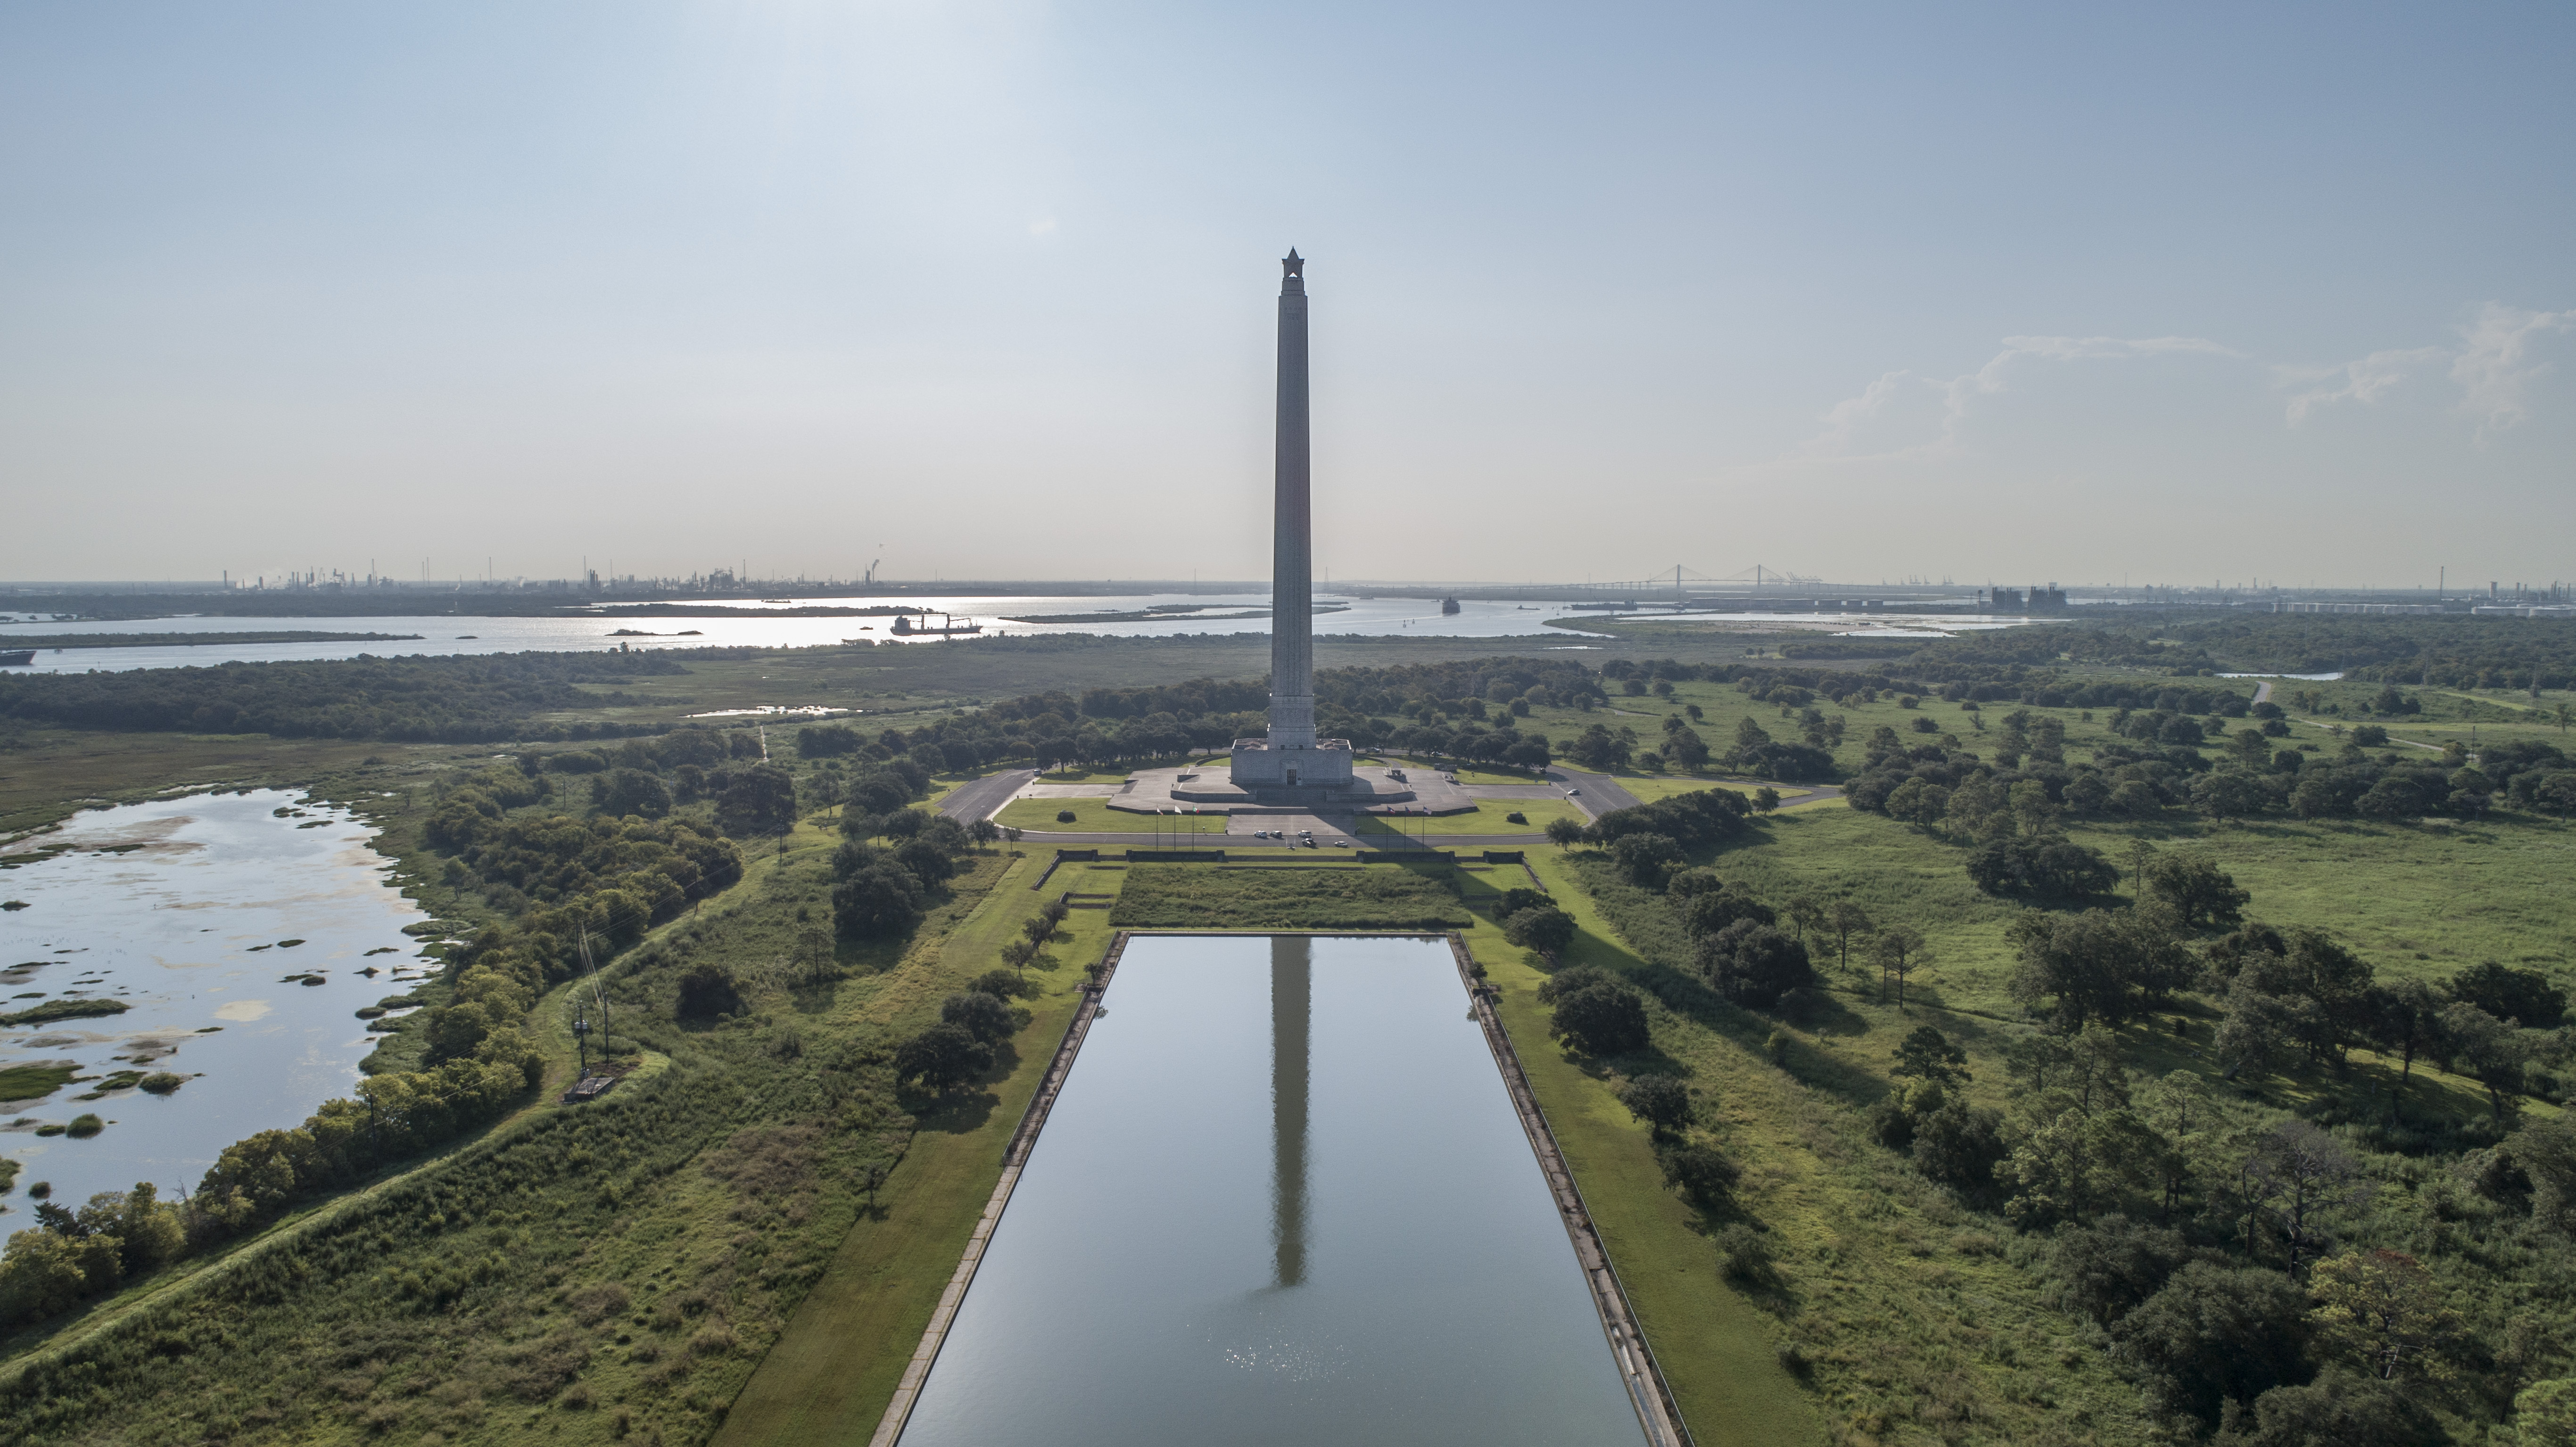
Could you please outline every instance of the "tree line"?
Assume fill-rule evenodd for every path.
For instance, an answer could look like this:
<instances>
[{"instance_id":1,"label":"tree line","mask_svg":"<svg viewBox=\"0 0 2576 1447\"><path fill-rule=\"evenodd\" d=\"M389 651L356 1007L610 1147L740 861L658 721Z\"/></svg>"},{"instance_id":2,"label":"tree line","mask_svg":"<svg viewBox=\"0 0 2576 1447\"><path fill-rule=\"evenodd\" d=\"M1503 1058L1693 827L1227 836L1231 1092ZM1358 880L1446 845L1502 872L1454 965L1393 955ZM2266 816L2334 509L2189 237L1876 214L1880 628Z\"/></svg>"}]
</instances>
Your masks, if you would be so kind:
<instances>
[{"instance_id":1,"label":"tree line","mask_svg":"<svg viewBox=\"0 0 2576 1447\"><path fill-rule=\"evenodd\" d=\"M456 743L604 738L658 731L658 726L536 720L542 714L633 705L649 701L624 692L629 684L686 674L683 663L663 652L596 652L356 659L323 661L229 662L214 666L0 677L0 716L40 725L100 730L270 734L276 736ZM604 694L583 690L581 684L616 686Z\"/></svg>"}]
</instances>

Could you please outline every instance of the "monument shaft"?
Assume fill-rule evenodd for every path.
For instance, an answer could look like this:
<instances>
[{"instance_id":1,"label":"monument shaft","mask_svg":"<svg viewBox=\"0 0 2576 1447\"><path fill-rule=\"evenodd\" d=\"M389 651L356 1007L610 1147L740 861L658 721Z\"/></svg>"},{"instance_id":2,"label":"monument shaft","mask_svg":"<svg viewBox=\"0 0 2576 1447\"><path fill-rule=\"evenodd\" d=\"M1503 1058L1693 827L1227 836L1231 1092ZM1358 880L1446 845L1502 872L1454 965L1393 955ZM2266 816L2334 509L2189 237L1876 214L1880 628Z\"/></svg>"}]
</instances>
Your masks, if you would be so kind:
<instances>
[{"instance_id":1,"label":"monument shaft","mask_svg":"<svg viewBox=\"0 0 2576 1447\"><path fill-rule=\"evenodd\" d=\"M1355 777L1348 741L1318 738L1314 686L1311 474L1309 449L1308 302L1302 278L1303 261L1294 250L1282 261L1284 274L1278 307L1272 618L1272 666L1266 738L1236 740L1231 769L1231 783L1267 804L1317 805L1348 800Z\"/></svg>"},{"instance_id":2,"label":"monument shaft","mask_svg":"<svg viewBox=\"0 0 2576 1447\"><path fill-rule=\"evenodd\" d=\"M1311 748L1316 744L1312 650L1312 570L1308 377L1308 317L1300 260L1293 251L1287 261L1278 306L1274 548L1272 611L1272 673L1267 735L1273 748Z\"/></svg>"}]
</instances>

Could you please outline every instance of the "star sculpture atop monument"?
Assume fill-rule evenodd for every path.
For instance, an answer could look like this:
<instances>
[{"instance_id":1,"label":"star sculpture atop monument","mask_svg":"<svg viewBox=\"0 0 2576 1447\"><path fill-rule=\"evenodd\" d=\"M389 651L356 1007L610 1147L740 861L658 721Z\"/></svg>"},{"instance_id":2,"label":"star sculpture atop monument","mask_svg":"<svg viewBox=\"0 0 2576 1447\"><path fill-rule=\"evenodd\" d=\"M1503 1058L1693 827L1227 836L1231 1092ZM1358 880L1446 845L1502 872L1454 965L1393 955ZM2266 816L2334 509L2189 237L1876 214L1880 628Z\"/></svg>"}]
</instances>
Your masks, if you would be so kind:
<instances>
[{"instance_id":1,"label":"star sculpture atop monument","mask_svg":"<svg viewBox=\"0 0 2576 1447\"><path fill-rule=\"evenodd\" d=\"M1303 260L1292 246L1291 252L1283 260L1284 277L1302 279Z\"/></svg>"}]
</instances>

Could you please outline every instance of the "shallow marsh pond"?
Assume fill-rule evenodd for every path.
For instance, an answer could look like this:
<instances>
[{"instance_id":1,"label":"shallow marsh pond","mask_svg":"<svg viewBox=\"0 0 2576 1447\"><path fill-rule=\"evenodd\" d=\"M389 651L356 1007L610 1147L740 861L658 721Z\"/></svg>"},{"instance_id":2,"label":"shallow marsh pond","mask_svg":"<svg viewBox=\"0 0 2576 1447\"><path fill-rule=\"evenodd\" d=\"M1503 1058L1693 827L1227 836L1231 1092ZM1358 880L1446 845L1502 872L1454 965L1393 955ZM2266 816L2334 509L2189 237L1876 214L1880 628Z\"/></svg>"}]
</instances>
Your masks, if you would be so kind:
<instances>
[{"instance_id":1,"label":"shallow marsh pond","mask_svg":"<svg viewBox=\"0 0 2576 1447\"><path fill-rule=\"evenodd\" d=\"M192 1186L225 1146L260 1130L298 1126L322 1101L349 1092L375 1040L356 1011L408 991L434 964L402 929L429 918L385 879L392 862L369 848L374 828L349 813L276 790L215 794L89 811L0 855L0 897L27 905L0 914L0 1015L60 1002L116 1001L125 1013L0 1028L0 1079L14 1067L72 1067L75 1079L38 1098L0 1101L0 1153L21 1166L0 1231L31 1226L29 1187L47 1181L54 1202L76 1208L93 1193L152 1182L168 1197ZM156 1095L122 1083L163 1071L187 1077L176 1091ZM98 1135L39 1134L87 1112L109 1122Z\"/></svg>"}]
</instances>

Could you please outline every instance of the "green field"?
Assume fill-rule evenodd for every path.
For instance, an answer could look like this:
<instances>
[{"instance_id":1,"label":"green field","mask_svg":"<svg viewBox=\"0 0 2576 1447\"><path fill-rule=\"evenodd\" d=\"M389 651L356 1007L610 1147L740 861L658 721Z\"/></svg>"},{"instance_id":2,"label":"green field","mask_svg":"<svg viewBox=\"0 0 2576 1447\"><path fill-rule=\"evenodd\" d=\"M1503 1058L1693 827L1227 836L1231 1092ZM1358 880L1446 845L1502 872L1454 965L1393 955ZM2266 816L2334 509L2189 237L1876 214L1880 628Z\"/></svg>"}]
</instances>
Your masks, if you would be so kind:
<instances>
[{"instance_id":1,"label":"green field","mask_svg":"<svg viewBox=\"0 0 2576 1447\"><path fill-rule=\"evenodd\" d=\"M1154 815L1111 809L1103 798L1077 798L1069 799L1018 799L1006 804L994 818L998 824L1031 830L1064 832L1182 833L1225 833L1228 822L1225 815ZM1076 817L1070 822L1058 820L1057 815L1070 810Z\"/></svg>"},{"instance_id":2,"label":"green field","mask_svg":"<svg viewBox=\"0 0 2576 1447\"><path fill-rule=\"evenodd\" d=\"M1339 864L1316 861L1309 864L1158 864L1129 867L1109 922L1120 927L1179 929L1345 928L1390 930L1441 929L1463 926L1471 919L1444 877L1451 871L1437 865Z\"/></svg>"},{"instance_id":3,"label":"green field","mask_svg":"<svg viewBox=\"0 0 2576 1447\"><path fill-rule=\"evenodd\" d=\"M1357 815L1355 833L1363 835L1389 834L1411 836L1528 834L1535 839L1552 819L1568 818L1580 823L1588 818L1573 802L1560 797L1535 799L1484 799L1471 811L1456 814L1388 816ZM1516 811L1525 815L1525 823L1511 823L1505 816Z\"/></svg>"}]
</instances>

